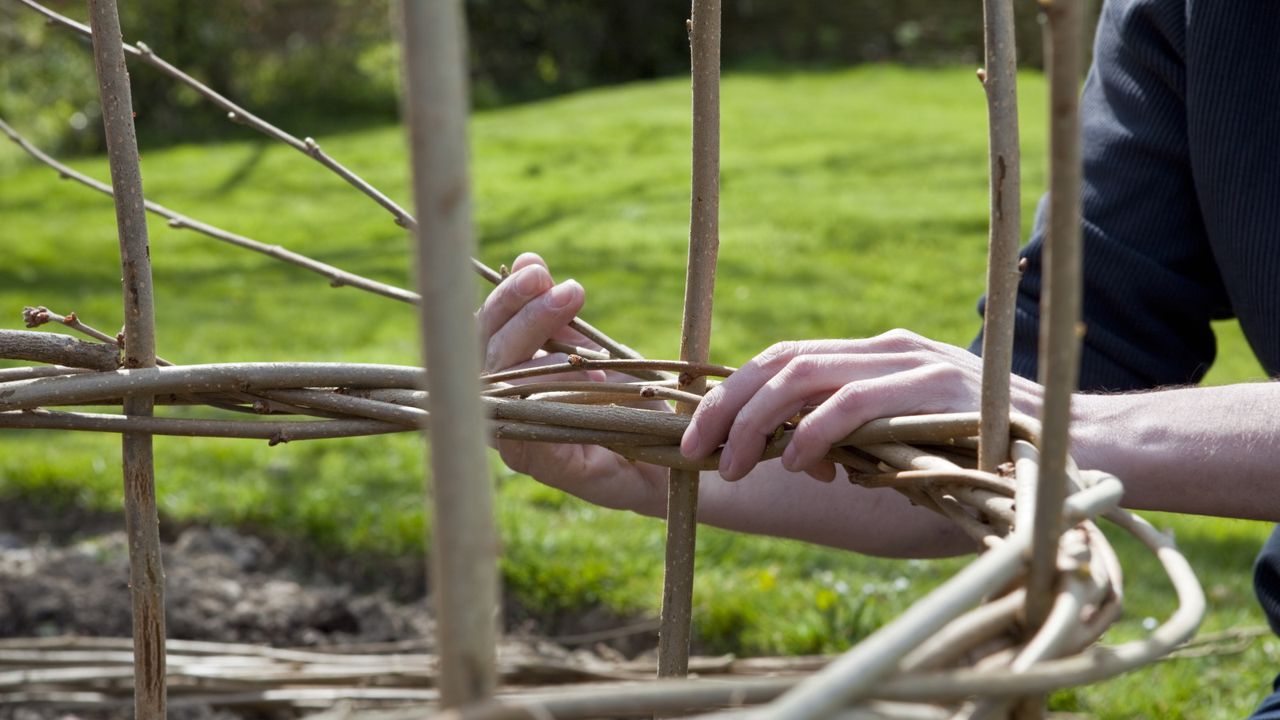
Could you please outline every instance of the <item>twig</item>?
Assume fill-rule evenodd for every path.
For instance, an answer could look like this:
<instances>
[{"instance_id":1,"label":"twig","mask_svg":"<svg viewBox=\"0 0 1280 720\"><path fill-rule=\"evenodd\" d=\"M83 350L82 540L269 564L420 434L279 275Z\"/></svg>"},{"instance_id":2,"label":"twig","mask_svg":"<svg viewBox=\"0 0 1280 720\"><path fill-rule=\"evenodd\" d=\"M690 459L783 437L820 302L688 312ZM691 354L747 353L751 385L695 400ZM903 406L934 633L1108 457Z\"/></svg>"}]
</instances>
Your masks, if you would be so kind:
<instances>
[{"instance_id":1,"label":"twig","mask_svg":"<svg viewBox=\"0 0 1280 720\"><path fill-rule=\"evenodd\" d=\"M1052 600L1062 502L1065 494L1071 399L1077 384L1080 338L1078 332L1081 299L1080 202L1081 175L1079 97L1082 9L1079 0L1056 0L1040 4L1048 20L1046 28L1047 69L1050 85L1050 171L1048 229L1044 251L1044 286L1041 299L1039 351L1039 381L1044 387L1039 480L1034 520L1033 558L1028 583L1027 620L1030 627L1037 628L1048 614Z\"/></svg>"},{"instance_id":2,"label":"twig","mask_svg":"<svg viewBox=\"0 0 1280 720\"><path fill-rule=\"evenodd\" d=\"M234 233L184 215L149 199L145 203L146 210L167 220L170 227L176 229L189 229L208 237L288 263L328 278L332 287L349 286L403 302L417 304L421 299L416 293L343 270L280 246L268 244ZM56 160L34 146L0 118L0 131L36 160L56 170L62 178L73 180L108 196L114 196L112 187L83 174Z\"/></svg>"},{"instance_id":3,"label":"twig","mask_svg":"<svg viewBox=\"0 0 1280 720\"><path fill-rule=\"evenodd\" d=\"M721 0L692 0L688 25L690 48L692 87L692 162L690 232L680 353L681 360L699 363L707 361L711 334L712 305L718 244L719 174L719 105ZM691 629L699 483L699 472L673 469L669 472L666 520L666 548L657 673L659 677L681 677L687 674ZM699 395L705 391L705 379L697 378L688 384L689 391ZM680 402L677 411L690 416L698 405Z\"/></svg>"},{"instance_id":4,"label":"twig","mask_svg":"<svg viewBox=\"0 0 1280 720\"><path fill-rule=\"evenodd\" d=\"M89 0L95 67L98 80L112 184L119 191L114 195L120 250L124 304L125 334L123 367L129 370L152 368L156 365L155 313L145 209L129 79L121 43L121 29L115 0ZM127 432L123 435L122 452L134 643L135 715L142 720L162 720L166 715L164 575L160 549L152 439L148 433ZM145 394L125 394L123 407L126 415L146 417L153 413L153 396Z\"/></svg>"},{"instance_id":5,"label":"twig","mask_svg":"<svg viewBox=\"0 0 1280 720\"><path fill-rule=\"evenodd\" d=\"M990 218L986 305L984 314L982 406L983 418L978 468L991 472L1008 458L1008 427L1015 305L1019 277L1018 261L1021 227L1021 192L1015 20L1012 0L984 0L985 69L981 77L988 108L989 152Z\"/></svg>"},{"instance_id":6,"label":"twig","mask_svg":"<svg viewBox=\"0 0 1280 720\"><path fill-rule=\"evenodd\" d=\"M544 375L587 370L615 370L629 373L642 370L659 371L671 371L680 373L681 385L687 385L695 378L710 376L726 377L734 372L733 368L719 365L681 361L633 359L594 360L570 355L568 360L564 362L485 374L480 377L482 384L504 383L513 380Z\"/></svg>"},{"instance_id":7,"label":"twig","mask_svg":"<svg viewBox=\"0 0 1280 720\"><path fill-rule=\"evenodd\" d=\"M121 43L126 54L138 57L164 74L193 90L227 113L228 120L244 125L285 144L311 158L337 175L388 211L398 225L410 230L416 230L418 223L409 213L350 169L322 151L318 143L310 137L300 139L250 112L166 61L141 42L132 45ZM311 269L327 276L336 281L407 302L417 301L403 296L407 291L353 275L287 251L280 251L293 257L289 262L306 261L312 265ZM637 352L611 338L581 319L576 318L569 324L572 328L619 358L640 358ZM50 22L88 37L92 37L91 28L55 12L31 0L20 0L22 4L42 15ZM494 285L502 281L502 275L473 257L468 260L476 273ZM188 227L204 232L212 227L199 228L194 224ZM330 272L322 272L319 266L327 268ZM13 139L12 130L4 130ZM0 129L7 128L0 121ZM231 242L230 238L218 238ZM399 290L399 295L390 293Z\"/></svg>"},{"instance_id":8,"label":"twig","mask_svg":"<svg viewBox=\"0 0 1280 720\"><path fill-rule=\"evenodd\" d=\"M32 307L24 307L22 314L26 327L31 328L39 327L49 322L56 322L75 330L91 338L118 346L122 345L121 336L112 336L82 322L74 312L63 315L57 313L44 306ZM171 363L157 359L157 364L171 365Z\"/></svg>"},{"instance_id":9,"label":"twig","mask_svg":"<svg viewBox=\"0 0 1280 720\"><path fill-rule=\"evenodd\" d=\"M448 420L430 425L432 523L430 569L441 661L440 696L445 707L459 707L488 700L496 688L495 649L499 607L497 555L498 541L493 514L493 489L486 452L483 413L479 402L480 342L472 311L475 288L464 268L474 246L467 154L467 119L470 107L467 70L465 17L461 0L402 3L406 123L411 153L415 206L423 222L416 228L418 285L423 296L421 337L427 368L431 416Z\"/></svg>"},{"instance_id":10,"label":"twig","mask_svg":"<svg viewBox=\"0 0 1280 720\"><path fill-rule=\"evenodd\" d=\"M490 397L527 397L538 396L545 393L586 392L601 394L609 393L625 397L629 400L657 399L678 401L697 404L703 396L658 384L648 383L638 383L555 381L497 387L483 391L482 395Z\"/></svg>"},{"instance_id":11,"label":"twig","mask_svg":"<svg viewBox=\"0 0 1280 720\"><path fill-rule=\"evenodd\" d=\"M42 365L44 366L5 368L0 370L0 384L14 381L56 376L87 373L92 371L82 368L70 367L58 365Z\"/></svg>"},{"instance_id":12,"label":"twig","mask_svg":"<svg viewBox=\"0 0 1280 720\"><path fill-rule=\"evenodd\" d=\"M114 344L90 343L65 335L50 333L0 329L0 346L4 347L4 359L26 360L94 370L114 370L120 367L119 349Z\"/></svg>"}]
</instances>

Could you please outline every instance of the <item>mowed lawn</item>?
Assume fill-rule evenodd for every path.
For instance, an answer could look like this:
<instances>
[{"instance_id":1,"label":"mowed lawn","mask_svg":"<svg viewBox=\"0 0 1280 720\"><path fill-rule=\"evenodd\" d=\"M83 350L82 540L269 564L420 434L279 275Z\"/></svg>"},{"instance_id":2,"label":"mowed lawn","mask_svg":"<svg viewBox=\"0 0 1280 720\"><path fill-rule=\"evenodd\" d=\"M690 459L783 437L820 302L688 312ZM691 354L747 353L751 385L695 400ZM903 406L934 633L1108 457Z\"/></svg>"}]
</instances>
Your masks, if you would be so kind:
<instances>
[{"instance_id":1,"label":"mowed lawn","mask_svg":"<svg viewBox=\"0 0 1280 720\"><path fill-rule=\"evenodd\" d=\"M871 67L848 71L726 76L723 89L721 244L712 359L736 365L779 338L867 336L900 326L965 345L977 330L976 300L982 290L986 234L985 106L971 69L917 70ZM689 122L687 79L674 79L595 91L477 115L472 127L477 223L483 259L495 266L529 249L544 254L559 277L577 277L588 290L587 319L650 357L676 357L688 220ZM160 506L171 521L207 520L264 527L338 551L407 558L421 551L424 523L421 446L413 435L268 446L262 442L156 438ZM157 222L151 225L161 355L176 362L311 360L417 363L413 309L350 289L332 289L316 276ZM703 650L751 653L837 652L891 618L965 562L886 561L785 541L703 530L699 542L696 620ZM194 217L390 282L409 284L410 244L388 215L305 157L247 133L242 141L146 152L142 164L148 197ZM571 613L604 604L622 614L655 612L660 598L663 531L658 521L590 507L496 464L505 587L536 613ZM0 153L0 326L17 328L22 306L42 304L112 330L121 323L113 213L109 200L35 165L5 142ZM1055 695L1053 707L1108 718L1239 718L1248 713L1280 667L1280 644L1268 636L1234 652L1164 663L1113 682ZM112 435L0 431L0 494L113 509L121 503L118 439ZM1269 525L1157 515L1154 522L1173 530L1204 582L1211 603L1206 632L1264 623L1251 593L1250 565ZM407 161L401 129L389 126L319 138L323 147L399 200L407 199ZM1170 590L1152 559L1113 532L1128 577L1126 617L1110 637L1128 640L1171 610ZM1044 185L1044 90L1040 75L1022 76L1025 225ZM1236 327L1224 323L1214 383L1256 378L1260 373ZM108 175L103 157L72 163L100 179Z\"/></svg>"}]
</instances>

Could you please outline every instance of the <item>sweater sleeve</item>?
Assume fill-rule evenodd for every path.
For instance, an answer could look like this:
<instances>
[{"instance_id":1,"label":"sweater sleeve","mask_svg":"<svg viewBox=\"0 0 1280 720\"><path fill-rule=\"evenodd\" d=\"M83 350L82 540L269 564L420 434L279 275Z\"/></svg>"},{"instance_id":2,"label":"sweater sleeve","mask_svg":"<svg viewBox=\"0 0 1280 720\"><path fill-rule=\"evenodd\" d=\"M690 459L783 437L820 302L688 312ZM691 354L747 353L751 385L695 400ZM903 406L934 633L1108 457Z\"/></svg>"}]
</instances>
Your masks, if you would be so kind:
<instances>
[{"instance_id":1,"label":"sweater sleeve","mask_svg":"<svg viewBox=\"0 0 1280 720\"><path fill-rule=\"evenodd\" d=\"M1210 320L1230 315L1229 303L1204 229L1191 172L1187 138L1184 53L1186 37L1186 0L1114 0L1106 3L1096 37L1094 66L1086 82L1081 102L1083 175L1082 206L1085 335L1082 348L1080 386L1084 390L1125 390L1198 382L1214 359L1216 348ZM1015 326L1014 372L1035 378L1046 202L1041 201L1029 243L1021 253L1029 264L1018 289Z\"/></svg>"}]
</instances>

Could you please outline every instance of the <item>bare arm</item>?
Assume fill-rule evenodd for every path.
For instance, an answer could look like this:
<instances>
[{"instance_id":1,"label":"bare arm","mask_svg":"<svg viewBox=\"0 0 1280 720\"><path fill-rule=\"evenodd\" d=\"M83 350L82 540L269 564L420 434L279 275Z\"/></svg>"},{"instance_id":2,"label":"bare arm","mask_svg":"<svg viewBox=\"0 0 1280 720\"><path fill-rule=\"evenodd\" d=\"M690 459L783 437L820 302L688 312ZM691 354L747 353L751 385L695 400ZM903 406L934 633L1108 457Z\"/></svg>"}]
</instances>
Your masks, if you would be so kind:
<instances>
[{"instance_id":1,"label":"bare arm","mask_svg":"<svg viewBox=\"0 0 1280 720\"><path fill-rule=\"evenodd\" d=\"M1280 522L1280 384L1267 382L1224 386L1184 388L1128 394L1075 396L1073 443L1080 466L1107 470L1125 482L1127 507Z\"/></svg>"},{"instance_id":2,"label":"bare arm","mask_svg":"<svg viewBox=\"0 0 1280 720\"><path fill-rule=\"evenodd\" d=\"M947 520L912 505L894 491L865 489L845 482L841 471L823 459L832 444L866 422L879 417L974 410L979 406L981 362L967 351L899 330L869 339L781 343L762 352L705 397L680 445L686 457L704 457L724 445L719 473L702 473L699 520L727 529L798 539L881 556L910 557L953 555L974 550L973 543ZM1280 408L1280 385L1270 383L1117 395L1076 395L1073 451L1080 466L1109 471L1125 481L1131 507L1280 521L1280 441L1280 421L1267 408ZM564 326L586 300L581 287L571 281L556 285L539 257L525 254L513 266L515 272L492 293L480 315L488 369L554 360L535 351L550 337L585 345ZM597 504L659 517L665 511L665 470L628 461L604 448L502 441L498 444L504 460L514 469ZM779 424L809 406L781 460L759 462L765 441ZM1015 376L1011 387L1014 409L1038 417L1042 390L1034 382Z\"/></svg>"}]
</instances>

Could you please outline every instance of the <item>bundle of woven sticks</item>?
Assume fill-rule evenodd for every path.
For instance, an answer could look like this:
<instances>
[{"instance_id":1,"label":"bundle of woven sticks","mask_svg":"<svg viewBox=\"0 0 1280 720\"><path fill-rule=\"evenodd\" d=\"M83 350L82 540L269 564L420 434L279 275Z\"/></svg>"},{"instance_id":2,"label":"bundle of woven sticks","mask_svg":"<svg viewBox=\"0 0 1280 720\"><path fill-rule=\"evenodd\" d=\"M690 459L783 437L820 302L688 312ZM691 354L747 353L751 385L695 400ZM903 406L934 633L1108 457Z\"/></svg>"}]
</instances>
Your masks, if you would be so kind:
<instances>
[{"instance_id":1,"label":"bundle of woven sticks","mask_svg":"<svg viewBox=\"0 0 1280 720\"><path fill-rule=\"evenodd\" d=\"M551 695L512 694L496 706L466 711L477 717L586 717L654 713L692 713L774 700L777 717L828 717L844 708L903 718L1000 717L1017 698L1102 679L1149 662L1173 649L1193 633L1204 611L1204 597L1189 567L1168 538L1117 506L1123 486L1110 475L1070 468L1072 491L1065 505L1054 596L1046 619L1032 632L1026 624L1026 581L1037 472L1038 425L1028 417L1012 417L1011 457L994 473L975 470L978 413L885 418L866 424L841 441L828 457L846 467L851 483L897 490L912 502L948 517L986 549L974 563L824 670L805 679L666 681L625 688L585 686ZM37 361L44 364L0 370L0 427L267 439L270 443L420 430L432 421L421 367L344 363L249 363L167 366L137 370L110 369L119 350L112 342L86 342L53 333L0 330L0 358ZM583 352L554 365L484 375L483 401L494 437L546 442L597 444L636 460L685 469L712 469L719 458L689 461L677 449L689 418L653 407L657 401L697 401L685 388L696 377L726 377L732 368L672 361L596 359ZM1179 609L1146 639L1111 647L1094 645L1121 612L1121 572L1115 553L1094 521L1103 516L1150 548L1167 571L1179 598ZM240 415L139 417L64 409L74 405L113 405L132 394L154 395L158 405L202 405ZM538 379L587 369L645 374L646 378L607 382ZM788 422L768 441L765 457L779 457L795 427Z\"/></svg>"}]
</instances>

